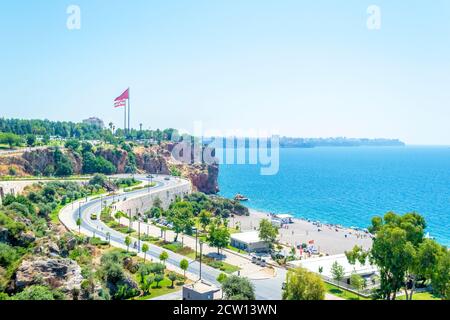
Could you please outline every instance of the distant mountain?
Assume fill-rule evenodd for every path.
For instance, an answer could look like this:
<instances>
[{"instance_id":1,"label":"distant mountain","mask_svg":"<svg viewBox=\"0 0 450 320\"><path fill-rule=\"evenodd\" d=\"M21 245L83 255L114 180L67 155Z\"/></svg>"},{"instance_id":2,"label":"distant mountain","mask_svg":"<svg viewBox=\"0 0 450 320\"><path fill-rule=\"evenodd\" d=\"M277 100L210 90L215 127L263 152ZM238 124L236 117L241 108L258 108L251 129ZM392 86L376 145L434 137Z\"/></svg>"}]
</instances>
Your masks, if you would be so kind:
<instances>
[{"instance_id":1,"label":"distant mountain","mask_svg":"<svg viewBox=\"0 0 450 320\"><path fill-rule=\"evenodd\" d=\"M387 146L405 146L405 143L397 139L382 139L352 138L339 137L335 138L301 138L281 137L280 140L280 146L284 148L302 148L325 147L347 147L370 146L376 147Z\"/></svg>"},{"instance_id":2,"label":"distant mountain","mask_svg":"<svg viewBox=\"0 0 450 320\"><path fill-rule=\"evenodd\" d=\"M405 143L397 139L386 139L348 138L343 137L331 138L302 138L280 137L280 148L303 148L326 147L349 147L370 146L374 147L397 146L405 146ZM244 143L246 148L253 146L259 145L260 141L256 138L236 138L231 143L225 138L209 138L204 137L202 143L209 144L215 140L215 145L222 145L227 148L237 148ZM266 139L263 143L270 143L270 138L268 142ZM241 142L238 144L237 139Z\"/></svg>"}]
</instances>

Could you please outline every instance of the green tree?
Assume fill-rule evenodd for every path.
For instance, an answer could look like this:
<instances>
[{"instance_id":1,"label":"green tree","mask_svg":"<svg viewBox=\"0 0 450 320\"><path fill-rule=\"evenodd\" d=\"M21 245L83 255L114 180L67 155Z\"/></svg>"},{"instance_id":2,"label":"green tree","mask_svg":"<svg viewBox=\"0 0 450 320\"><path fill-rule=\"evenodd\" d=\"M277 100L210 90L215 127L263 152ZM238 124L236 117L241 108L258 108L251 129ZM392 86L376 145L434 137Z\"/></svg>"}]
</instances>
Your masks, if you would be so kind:
<instances>
[{"instance_id":1,"label":"green tree","mask_svg":"<svg viewBox=\"0 0 450 320\"><path fill-rule=\"evenodd\" d=\"M151 287L155 280L155 276L153 275L148 275L143 277L143 280L141 280L141 289L143 290L144 294L147 294L147 296L150 292Z\"/></svg>"},{"instance_id":2,"label":"green tree","mask_svg":"<svg viewBox=\"0 0 450 320\"><path fill-rule=\"evenodd\" d=\"M168 277L171 282L171 288L174 288L174 283L177 279L177 277L176 273L172 272L170 272L168 276Z\"/></svg>"},{"instance_id":3,"label":"green tree","mask_svg":"<svg viewBox=\"0 0 450 320\"><path fill-rule=\"evenodd\" d=\"M82 222L81 218L77 218L76 223L78 227L79 231L80 234L81 232L81 226Z\"/></svg>"},{"instance_id":4,"label":"green tree","mask_svg":"<svg viewBox=\"0 0 450 320\"><path fill-rule=\"evenodd\" d=\"M216 280L221 284L223 284L228 277L227 274L223 273L220 273Z\"/></svg>"},{"instance_id":5,"label":"green tree","mask_svg":"<svg viewBox=\"0 0 450 320\"><path fill-rule=\"evenodd\" d=\"M184 278L186 278L186 272L189 266L189 263L187 259L182 259L180 262L180 267L184 272Z\"/></svg>"},{"instance_id":6,"label":"green tree","mask_svg":"<svg viewBox=\"0 0 450 320\"><path fill-rule=\"evenodd\" d=\"M149 250L149 245L146 243L145 242L142 246L142 250L144 253L144 264L146 260L146 255Z\"/></svg>"},{"instance_id":7,"label":"green tree","mask_svg":"<svg viewBox=\"0 0 450 320\"><path fill-rule=\"evenodd\" d=\"M168 253L166 252L168 251L164 251L160 254L159 258L162 263L165 264L165 262L169 257Z\"/></svg>"},{"instance_id":8,"label":"green tree","mask_svg":"<svg viewBox=\"0 0 450 320\"><path fill-rule=\"evenodd\" d=\"M272 224L268 219L263 219L260 221L259 228L259 235L260 239L266 242L272 247L275 241L278 234L278 229L274 226Z\"/></svg>"},{"instance_id":9,"label":"green tree","mask_svg":"<svg viewBox=\"0 0 450 320\"><path fill-rule=\"evenodd\" d=\"M344 278L345 272L344 267L341 265L336 261L332 264L331 271L331 273L334 280L338 282L338 285L343 278Z\"/></svg>"},{"instance_id":10,"label":"green tree","mask_svg":"<svg viewBox=\"0 0 450 320\"><path fill-rule=\"evenodd\" d=\"M226 300L255 300L255 296L254 287L250 281L246 278L239 277L234 275L231 275L223 282L222 287Z\"/></svg>"},{"instance_id":11,"label":"green tree","mask_svg":"<svg viewBox=\"0 0 450 320\"><path fill-rule=\"evenodd\" d=\"M26 140L27 145L28 147L32 147L34 146L36 142L36 138L35 135L29 134L31 135L27 135Z\"/></svg>"},{"instance_id":12,"label":"green tree","mask_svg":"<svg viewBox=\"0 0 450 320\"><path fill-rule=\"evenodd\" d=\"M208 211L203 209L198 215L199 221L204 231L205 231L207 226L211 223L212 213Z\"/></svg>"},{"instance_id":13,"label":"green tree","mask_svg":"<svg viewBox=\"0 0 450 320\"><path fill-rule=\"evenodd\" d=\"M220 249L227 247L230 241L230 233L227 227L220 225L216 223L211 223L207 237L207 241L210 246L213 247L217 248L218 255L220 253Z\"/></svg>"},{"instance_id":14,"label":"green tree","mask_svg":"<svg viewBox=\"0 0 450 320\"><path fill-rule=\"evenodd\" d=\"M160 282L164 280L164 275L162 274L156 274L155 277L156 287L158 288L160 287L159 283L160 285Z\"/></svg>"},{"instance_id":15,"label":"green tree","mask_svg":"<svg viewBox=\"0 0 450 320\"><path fill-rule=\"evenodd\" d=\"M354 273L353 272L350 278L350 285L358 292L362 290L365 285L365 281L363 277L358 274Z\"/></svg>"},{"instance_id":16,"label":"green tree","mask_svg":"<svg viewBox=\"0 0 450 320\"><path fill-rule=\"evenodd\" d=\"M283 300L324 300L325 296L325 286L323 280L317 275L302 268L296 268L288 271L286 278L286 282L285 287L283 291Z\"/></svg>"},{"instance_id":17,"label":"green tree","mask_svg":"<svg viewBox=\"0 0 450 320\"><path fill-rule=\"evenodd\" d=\"M375 264L380 269L380 287L378 291L381 297L390 300L395 300L398 291L402 288L405 290L407 299L412 299L412 295L415 287L415 282L422 273L423 255L419 253L419 248L424 240L424 230L426 226L424 218L416 213L409 213L402 216L396 214L392 212L388 212L383 218L379 217L372 218L372 226L368 230L375 235L372 247L369 253L369 258L372 264Z\"/></svg>"},{"instance_id":18,"label":"green tree","mask_svg":"<svg viewBox=\"0 0 450 320\"><path fill-rule=\"evenodd\" d=\"M441 247L441 252L439 255L438 259L431 276L431 284L434 292L438 295L444 300L450 300L450 252L445 247Z\"/></svg>"},{"instance_id":19,"label":"green tree","mask_svg":"<svg viewBox=\"0 0 450 320\"><path fill-rule=\"evenodd\" d=\"M14 146L19 146L22 142L22 141L21 137L15 134L11 133L4 133L0 132L0 143L4 144L8 144L11 150L13 147Z\"/></svg>"},{"instance_id":20,"label":"green tree","mask_svg":"<svg viewBox=\"0 0 450 320\"><path fill-rule=\"evenodd\" d=\"M169 212L168 221L173 224L173 229L176 234L174 241L177 242L179 233L184 232L190 234L193 226L194 226L193 214L193 210L192 206L189 202L185 201L179 201L173 205Z\"/></svg>"},{"instance_id":21,"label":"green tree","mask_svg":"<svg viewBox=\"0 0 450 320\"><path fill-rule=\"evenodd\" d=\"M129 251L129 247L131 244L131 238L128 236L126 236L124 242L127 247L127 252Z\"/></svg>"}]
</instances>

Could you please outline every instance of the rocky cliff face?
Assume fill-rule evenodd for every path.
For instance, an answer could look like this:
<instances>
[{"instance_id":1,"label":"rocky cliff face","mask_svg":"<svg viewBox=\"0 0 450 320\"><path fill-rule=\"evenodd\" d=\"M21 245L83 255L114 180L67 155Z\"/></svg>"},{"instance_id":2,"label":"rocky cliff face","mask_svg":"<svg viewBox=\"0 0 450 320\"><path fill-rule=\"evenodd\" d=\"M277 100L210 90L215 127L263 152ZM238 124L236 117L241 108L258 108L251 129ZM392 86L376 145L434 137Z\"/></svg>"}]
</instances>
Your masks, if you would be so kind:
<instances>
[{"instance_id":1,"label":"rocky cliff face","mask_svg":"<svg viewBox=\"0 0 450 320\"><path fill-rule=\"evenodd\" d=\"M16 278L14 284L16 290L20 290L28 286L35 284L43 284L55 288L61 289L63 292L68 293L75 289L80 289L81 283L83 281L83 277L81 273L81 267L73 260L61 258L52 258L41 256L43 257L34 257L24 260L19 267L16 273Z\"/></svg>"},{"instance_id":2,"label":"rocky cliff face","mask_svg":"<svg viewBox=\"0 0 450 320\"><path fill-rule=\"evenodd\" d=\"M218 192L218 175L219 169L217 164L188 164L180 162L172 157L173 144L164 144L160 146L153 146L148 148L140 147L135 147L133 151L135 156L137 169L139 172L153 174L170 174L172 169L175 168L185 177L191 180L195 189L208 194L214 194ZM23 154L0 157L0 175L9 175L12 167L17 176L44 174L48 168L55 166L54 151L50 148L24 152ZM112 163L117 169L117 173L126 173L129 162L129 156L127 151L121 149L105 148L98 148L95 153L96 156L101 156ZM62 150L72 164L73 174L82 174L83 164L82 156L78 153L70 150Z\"/></svg>"}]
</instances>

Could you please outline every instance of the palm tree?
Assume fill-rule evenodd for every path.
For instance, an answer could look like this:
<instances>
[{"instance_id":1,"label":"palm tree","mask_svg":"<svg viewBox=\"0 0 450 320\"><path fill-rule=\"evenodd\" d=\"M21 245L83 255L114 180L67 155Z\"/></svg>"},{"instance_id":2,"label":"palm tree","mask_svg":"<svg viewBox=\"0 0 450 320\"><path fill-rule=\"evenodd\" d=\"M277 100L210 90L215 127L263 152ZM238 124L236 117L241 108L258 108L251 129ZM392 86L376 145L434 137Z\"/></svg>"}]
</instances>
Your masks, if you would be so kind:
<instances>
[{"instance_id":1,"label":"palm tree","mask_svg":"<svg viewBox=\"0 0 450 320\"><path fill-rule=\"evenodd\" d=\"M149 249L149 247L147 243L144 243L142 247L142 251L144 252L144 264L146 260L146 255Z\"/></svg>"},{"instance_id":2,"label":"palm tree","mask_svg":"<svg viewBox=\"0 0 450 320\"><path fill-rule=\"evenodd\" d=\"M129 247L131 243L131 238L127 236L126 238L125 236L125 242L124 240L126 247L127 245L127 252L129 251Z\"/></svg>"}]
</instances>

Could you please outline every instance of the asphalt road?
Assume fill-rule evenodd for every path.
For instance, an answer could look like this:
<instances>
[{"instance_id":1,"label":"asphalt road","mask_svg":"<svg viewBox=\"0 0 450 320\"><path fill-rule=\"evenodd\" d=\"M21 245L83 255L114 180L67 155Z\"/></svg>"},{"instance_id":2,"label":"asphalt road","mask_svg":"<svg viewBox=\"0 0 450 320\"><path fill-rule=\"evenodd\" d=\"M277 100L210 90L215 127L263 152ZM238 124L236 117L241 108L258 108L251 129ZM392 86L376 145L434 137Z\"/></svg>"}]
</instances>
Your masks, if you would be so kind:
<instances>
[{"instance_id":1,"label":"asphalt road","mask_svg":"<svg viewBox=\"0 0 450 320\"><path fill-rule=\"evenodd\" d=\"M93 213L99 215L101 210L102 202L106 201L107 206L114 201L123 201L130 198L156 192L174 187L184 183L191 183L184 180L172 177L166 181L164 176L159 176L152 179L157 185L149 189L146 188L125 193L120 195L104 197L91 200L86 203L78 204L61 211L60 220L69 228L73 230L78 231L76 224L77 219L81 216L81 233L90 236L100 237L105 240L108 232L110 236L111 245L120 248L126 248L124 243L126 235L112 229L103 223L100 219L94 220L90 218ZM277 300L281 299L281 287L284 280L286 271L282 269L277 268L277 276L271 279L257 280L251 280L255 287L256 298L259 300ZM169 255L166 264L178 268L180 261L187 258L183 256L148 243L150 249L147 253L147 257L159 261L160 252L167 251ZM201 265L202 274L202 279L219 286L219 284L216 279L221 272L204 264ZM187 272L198 277L200 273L200 262L189 259L190 264ZM133 238L130 246L130 250L137 252L133 245L138 245L138 239ZM149 181L143 176L135 176L138 180Z\"/></svg>"}]
</instances>

